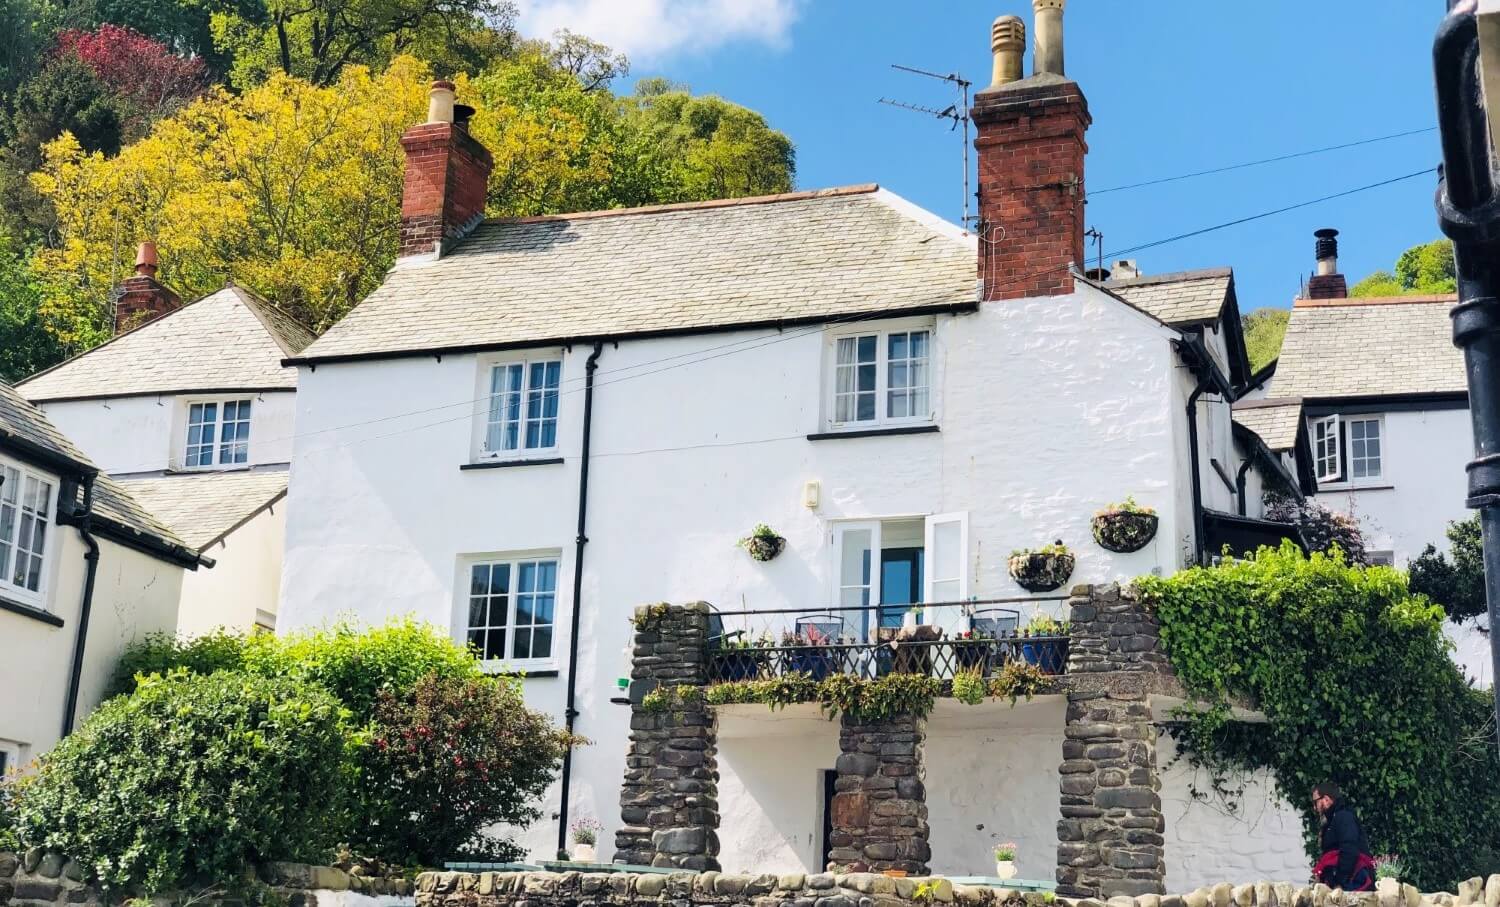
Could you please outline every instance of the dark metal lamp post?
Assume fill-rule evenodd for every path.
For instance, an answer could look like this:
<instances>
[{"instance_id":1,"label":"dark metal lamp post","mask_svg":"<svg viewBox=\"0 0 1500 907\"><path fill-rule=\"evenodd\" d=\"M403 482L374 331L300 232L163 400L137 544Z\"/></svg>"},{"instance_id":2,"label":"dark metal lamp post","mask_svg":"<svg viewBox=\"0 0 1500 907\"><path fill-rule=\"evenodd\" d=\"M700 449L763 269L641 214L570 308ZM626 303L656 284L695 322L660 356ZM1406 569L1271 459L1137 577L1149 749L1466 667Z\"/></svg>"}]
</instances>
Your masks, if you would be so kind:
<instances>
[{"instance_id":1,"label":"dark metal lamp post","mask_svg":"<svg viewBox=\"0 0 1500 907\"><path fill-rule=\"evenodd\" d=\"M1480 0L1448 0L1448 13L1439 28L1434 46L1435 81L1444 166L1436 201L1439 223L1444 233L1454 241L1459 301L1451 312L1455 344L1464 351L1476 457L1468 464L1468 506L1481 511L1489 626L1500 631L1500 196L1482 80ZM1492 677L1500 681L1500 651L1491 632ZM1500 684L1495 683L1497 731L1500 734ZM1488 73L1500 86L1500 71ZM1500 46L1489 50L1500 61ZM1493 39L1486 21L1485 41ZM1485 0L1486 17L1493 2Z\"/></svg>"}]
</instances>

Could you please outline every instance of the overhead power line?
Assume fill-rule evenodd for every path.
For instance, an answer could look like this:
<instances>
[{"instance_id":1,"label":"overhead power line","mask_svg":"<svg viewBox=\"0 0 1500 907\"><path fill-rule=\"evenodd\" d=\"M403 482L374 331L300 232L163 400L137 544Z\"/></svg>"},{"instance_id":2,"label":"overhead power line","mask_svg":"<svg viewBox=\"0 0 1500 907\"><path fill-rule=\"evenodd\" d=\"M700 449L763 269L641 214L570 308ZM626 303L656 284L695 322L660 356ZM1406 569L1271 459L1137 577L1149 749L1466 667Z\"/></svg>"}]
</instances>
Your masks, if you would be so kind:
<instances>
[{"instance_id":1,"label":"overhead power line","mask_svg":"<svg viewBox=\"0 0 1500 907\"><path fill-rule=\"evenodd\" d=\"M1435 132L1437 127L1429 127L1292 153L1273 157L1155 179L1090 191L1089 195L1093 196L1174 182L1311 156L1328 152L1358 147L1420 134Z\"/></svg>"}]
</instances>

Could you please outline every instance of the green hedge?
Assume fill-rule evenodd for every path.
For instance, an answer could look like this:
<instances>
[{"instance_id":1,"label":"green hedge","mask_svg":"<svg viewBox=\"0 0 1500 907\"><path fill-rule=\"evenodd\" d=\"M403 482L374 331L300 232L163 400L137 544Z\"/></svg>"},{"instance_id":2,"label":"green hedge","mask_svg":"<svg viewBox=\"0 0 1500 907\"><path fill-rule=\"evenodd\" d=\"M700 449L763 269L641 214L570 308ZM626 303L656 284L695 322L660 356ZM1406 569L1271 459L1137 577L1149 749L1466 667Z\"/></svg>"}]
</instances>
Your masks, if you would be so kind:
<instances>
[{"instance_id":1,"label":"green hedge","mask_svg":"<svg viewBox=\"0 0 1500 907\"><path fill-rule=\"evenodd\" d=\"M1325 779L1341 783L1357 808L1376 852L1400 855L1412 882L1428 890L1450 889L1460 879L1500 870L1500 772L1488 695L1470 688L1449 657L1441 608L1408 590L1405 575L1391 568L1350 566L1339 553L1306 556L1289 542L1277 550L1262 549L1255 558L1138 580L1137 587L1160 618L1161 638L1179 678L1210 709L1187 718L1184 741L1195 756L1222 771L1231 766L1269 766L1287 800L1303 811L1310 851L1316 823L1309 804L1310 788ZM1268 724L1248 727L1229 723L1229 699L1248 696L1267 717Z\"/></svg>"},{"instance_id":2,"label":"green hedge","mask_svg":"<svg viewBox=\"0 0 1500 907\"><path fill-rule=\"evenodd\" d=\"M232 885L250 864L270 860L326 861L339 838L350 740L346 711L330 693L307 683L224 672L199 677L179 672L143 680L133 695L108 701L42 759L37 774L20 782L14 816L22 841L70 855L108 887L156 892L184 885Z\"/></svg>"}]
</instances>

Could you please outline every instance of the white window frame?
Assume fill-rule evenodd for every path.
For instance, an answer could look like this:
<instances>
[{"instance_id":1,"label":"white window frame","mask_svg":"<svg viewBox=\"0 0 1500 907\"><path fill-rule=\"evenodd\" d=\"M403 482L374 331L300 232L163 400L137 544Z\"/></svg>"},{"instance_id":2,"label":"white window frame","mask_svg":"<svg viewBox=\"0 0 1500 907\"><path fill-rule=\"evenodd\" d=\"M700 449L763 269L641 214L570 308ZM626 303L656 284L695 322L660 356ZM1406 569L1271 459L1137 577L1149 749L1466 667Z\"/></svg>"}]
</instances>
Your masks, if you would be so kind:
<instances>
[{"instance_id":1,"label":"white window frame","mask_svg":"<svg viewBox=\"0 0 1500 907\"><path fill-rule=\"evenodd\" d=\"M11 508L11 526L4 541L7 545L0 553L0 596L50 612L47 604L52 568L56 561L55 551L58 544L58 500L60 480L57 476L30 468L15 460L0 457L0 475L8 476L0 485L0 523L4 522L4 510ZM47 488L44 519L46 528L42 535L41 563L38 572L38 587L34 590L13 582L14 566L20 551L20 536L25 510L25 491L28 481L44 483ZM13 482L14 502L7 499Z\"/></svg>"},{"instance_id":2,"label":"white window frame","mask_svg":"<svg viewBox=\"0 0 1500 907\"><path fill-rule=\"evenodd\" d=\"M176 471L218 471L248 469L254 464L254 442L256 415L262 409L263 399L258 395L231 394L201 397L189 397L181 399L180 431L175 434L171 463ZM214 438L211 449L211 461L206 464L190 465L188 454L193 407L205 405L215 405ZM246 404L250 406L250 420L234 419L234 424L246 424L245 457L244 462L226 462L223 458L223 442L224 412L226 404Z\"/></svg>"},{"instance_id":3,"label":"white window frame","mask_svg":"<svg viewBox=\"0 0 1500 907\"><path fill-rule=\"evenodd\" d=\"M1313 452L1314 473L1318 482L1338 483L1344 480L1342 468L1341 427L1339 414L1334 414L1312 419L1310 427ZM1325 473L1324 466L1331 461L1332 468ZM1322 437L1318 436L1321 429Z\"/></svg>"},{"instance_id":4,"label":"white window frame","mask_svg":"<svg viewBox=\"0 0 1500 907\"><path fill-rule=\"evenodd\" d=\"M922 612L924 622L957 628L958 607L934 608L929 606L939 600L934 593L935 583L958 581L959 591L957 598L943 601L966 602L972 597L969 522L968 511L919 516L894 516L833 522L831 534L831 601L834 607L848 607L843 594L848 590L868 588L864 604L869 609L864 615L873 615L881 600L881 572L879 552L883 550L882 524L920 520L924 521L923 552ZM843 574L844 541L850 533L870 532L870 575L868 584L845 584ZM939 578L934 577L936 531L939 526L956 523L959 528L959 576ZM840 612L851 629L861 623L852 612Z\"/></svg>"},{"instance_id":5,"label":"white window frame","mask_svg":"<svg viewBox=\"0 0 1500 907\"><path fill-rule=\"evenodd\" d=\"M825 425L830 432L865 430L930 424L937 422L940 400L938 375L940 358L937 327L934 320L921 318L844 327L827 332L824 355L824 386L821 399ZM890 417L889 354L889 339L891 335L926 331L928 336L926 366L928 409L924 415ZM874 419L839 421L837 417L838 377L839 370L838 351L839 341L868 336L876 337L876 380L875 393L876 411Z\"/></svg>"},{"instance_id":6,"label":"white window frame","mask_svg":"<svg viewBox=\"0 0 1500 907\"><path fill-rule=\"evenodd\" d=\"M23 745L17 742L8 740L0 740L0 781L4 781L8 777L14 776L20 772L23 762L24 749Z\"/></svg>"},{"instance_id":7,"label":"white window frame","mask_svg":"<svg viewBox=\"0 0 1500 907\"><path fill-rule=\"evenodd\" d=\"M481 657L485 670L500 673L517 673L556 669L559 663L559 652L566 641L563 634L563 562L560 549L469 554L460 558L456 586L456 604L455 637L461 645L469 644L472 569L477 566L506 564L510 571L510 590L506 595L505 656L500 658ZM514 651L517 625L515 621L519 594L519 568L522 563L553 562L556 577L552 591L553 603L551 626L552 632L549 654L543 657L511 658ZM481 629L497 628L502 625L487 622ZM534 628L543 624L530 624Z\"/></svg>"},{"instance_id":8,"label":"white window frame","mask_svg":"<svg viewBox=\"0 0 1500 907\"><path fill-rule=\"evenodd\" d=\"M1360 413L1356 414L1335 414L1309 419L1313 456L1314 473L1320 486L1327 488L1354 488L1390 485L1390 447L1383 413ZM1380 448L1378 458L1380 471L1376 474L1355 477L1354 472L1354 443L1350 436L1351 426L1356 423L1376 423ZM1324 452L1320 457L1318 435L1320 427L1331 440L1331 451L1325 446ZM1331 456L1335 467L1331 474L1321 474L1321 468Z\"/></svg>"},{"instance_id":9,"label":"white window frame","mask_svg":"<svg viewBox=\"0 0 1500 907\"><path fill-rule=\"evenodd\" d=\"M484 357L480 360L476 384L475 422L471 447L471 460L475 462L498 461L519 461L556 458L560 449L563 423L563 400L567 376L567 357L561 348L529 352L525 355ZM531 391L530 378L532 365L558 363L557 409L553 442L550 446L529 448L524 446L527 418L526 413L527 399ZM523 445L514 449L489 450L488 439L493 402L492 382L496 369L520 365L522 376L519 407L518 441Z\"/></svg>"},{"instance_id":10,"label":"white window frame","mask_svg":"<svg viewBox=\"0 0 1500 907\"><path fill-rule=\"evenodd\" d=\"M1347 481L1354 484L1365 483L1378 483L1383 481L1386 474L1387 452L1386 436L1383 415L1378 414L1362 415L1343 416L1343 429L1345 433L1346 453L1348 460L1348 472ZM1374 423L1376 427L1376 440L1379 445L1379 453L1376 458L1378 469L1376 473L1359 476L1355 475L1355 442L1352 436L1353 425L1357 423ZM1365 460L1370 460L1366 455Z\"/></svg>"}]
</instances>

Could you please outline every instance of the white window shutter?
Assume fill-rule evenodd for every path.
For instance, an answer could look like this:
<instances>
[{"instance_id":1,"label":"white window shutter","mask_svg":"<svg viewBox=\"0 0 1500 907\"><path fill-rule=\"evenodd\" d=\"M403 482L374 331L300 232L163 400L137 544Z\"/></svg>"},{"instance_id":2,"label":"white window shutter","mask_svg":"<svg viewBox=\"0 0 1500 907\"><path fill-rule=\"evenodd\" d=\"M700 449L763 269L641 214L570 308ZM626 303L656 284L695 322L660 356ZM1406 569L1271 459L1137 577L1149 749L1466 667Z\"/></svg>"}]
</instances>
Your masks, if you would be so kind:
<instances>
[{"instance_id":1,"label":"white window shutter","mask_svg":"<svg viewBox=\"0 0 1500 907\"><path fill-rule=\"evenodd\" d=\"M926 556L923 599L927 602L958 602L967 600L970 596L968 522L968 512L929 515L925 521L925 544Z\"/></svg>"}]
</instances>

